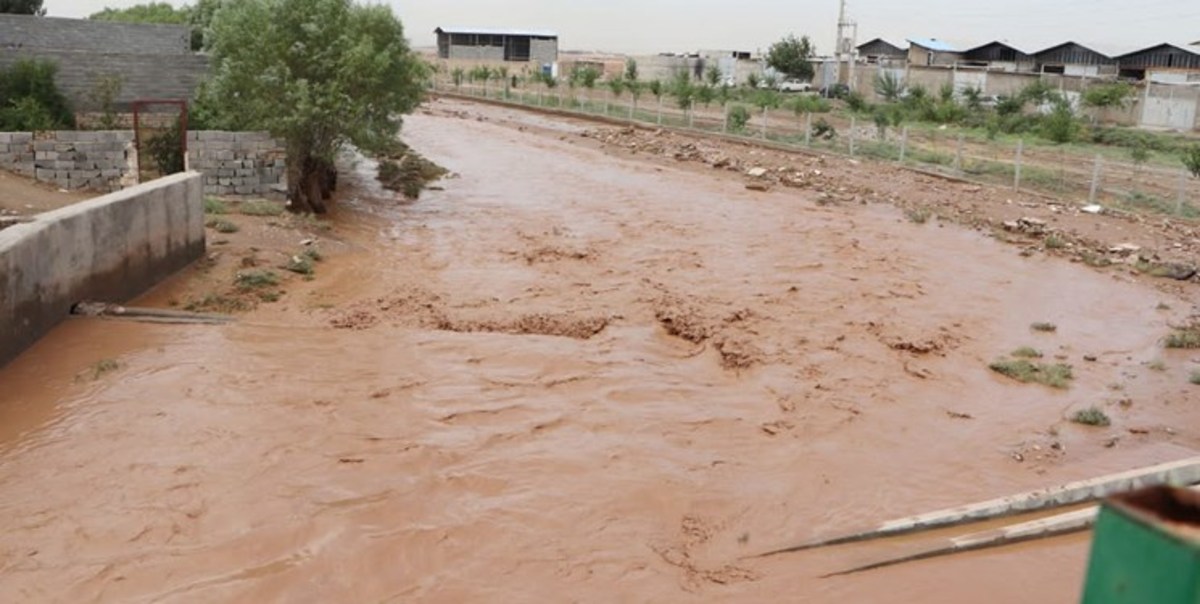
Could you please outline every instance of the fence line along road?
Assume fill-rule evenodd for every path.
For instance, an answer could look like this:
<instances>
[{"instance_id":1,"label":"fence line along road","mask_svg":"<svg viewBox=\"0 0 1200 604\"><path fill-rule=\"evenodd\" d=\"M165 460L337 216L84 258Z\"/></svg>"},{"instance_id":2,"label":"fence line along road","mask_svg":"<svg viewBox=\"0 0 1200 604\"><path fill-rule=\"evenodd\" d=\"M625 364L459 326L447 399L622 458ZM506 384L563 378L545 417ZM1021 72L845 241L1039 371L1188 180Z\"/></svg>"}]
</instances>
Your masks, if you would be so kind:
<instances>
[{"instance_id":1,"label":"fence line along road","mask_svg":"<svg viewBox=\"0 0 1200 604\"><path fill-rule=\"evenodd\" d=\"M719 133L751 141L767 141L801 149L891 161L927 170L995 184L1046 192L1082 203L1098 203L1117 208L1185 218L1200 218L1200 179L1191 178L1186 169L1128 162L1100 155L1086 157L1062 147L1037 146L1026 143L968 139L964 134L909 126L882 129L851 116L848 120L828 114L798 113L784 109L756 108L742 114L730 103L697 107L694 100L683 108L665 95L613 95L610 90L555 87L510 88L502 84L460 83L435 79L432 90L488 99L518 106L554 109L584 116L602 116L610 120L670 127L706 133Z\"/></svg>"}]
</instances>

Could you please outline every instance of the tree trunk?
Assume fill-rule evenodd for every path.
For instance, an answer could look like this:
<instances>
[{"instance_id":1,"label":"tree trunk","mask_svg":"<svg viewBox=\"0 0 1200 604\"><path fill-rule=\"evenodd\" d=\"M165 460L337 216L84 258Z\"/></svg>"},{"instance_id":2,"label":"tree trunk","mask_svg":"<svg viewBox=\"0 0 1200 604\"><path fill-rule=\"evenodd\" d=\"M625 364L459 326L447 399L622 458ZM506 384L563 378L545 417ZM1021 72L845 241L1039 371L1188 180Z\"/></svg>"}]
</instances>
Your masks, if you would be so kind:
<instances>
[{"instance_id":1,"label":"tree trunk","mask_svg":"<svg viewBox=\"0 0 1200 604\"><path fill-rule=\"evenodd\" d=\"M336 168L330 162L301 153L289 155L288 170L288 186L289 210L295 213L323 214L327 212L325 201L331 197L336 181Z\"/></svg>"}]
</instances>

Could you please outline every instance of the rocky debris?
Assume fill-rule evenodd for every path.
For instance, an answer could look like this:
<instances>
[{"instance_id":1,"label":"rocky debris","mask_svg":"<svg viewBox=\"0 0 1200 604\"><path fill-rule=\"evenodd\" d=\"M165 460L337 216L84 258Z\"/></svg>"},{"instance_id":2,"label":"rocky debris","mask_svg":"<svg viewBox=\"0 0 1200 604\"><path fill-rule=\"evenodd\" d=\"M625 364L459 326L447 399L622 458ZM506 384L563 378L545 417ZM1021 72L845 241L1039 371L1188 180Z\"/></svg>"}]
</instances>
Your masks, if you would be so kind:
<instances>
[{"instance_id":1,"label":"rocky debris","mask_svg":"<svg viewBox=\"0 0 1200 604\"><path fill-rule=\"evenodd\" d=\"M1041 235L1046 233L1047 229L1047 225L1046 221L1036 218L1028 217L1023 217L1016 220L1003 222L1003 226L1007 231L1027 234L1032 235Z\"/></svg>"},{"instance_id":2,"label":"rocky debris","mask_svg":"<svg viewBox=\"0 0 1200 604\"><path fill-rule=\"evenodd\" d=\"M515 335L537 335L563 337L585 340L593 337L605 329L611 321L610 317L592 316L579 317L563 313L533 313L518 316L514 318L504 317L473 319L442 317L437 323L436 328L440 330L467 333L488 332Z\"/></svg>"},{"instance_id":3,"label":"rocky debris","mask_svg":"<svg viewBox=\"0 0 1200 604\"><path fill-rule=\"evenodd\" d=\"M696 344L702 343L710 338L713 332L707 320L702 314L699 308L678 297L667 295L660 299L655 305L655 317L668 334Z\"/></svg>"},{"instance_id":4,"label":"rocky debris","mask_svg":"<svg viewBox=\"0 0 1200 604\"><path fill-rule=\"evenodd\" d=\"M760 167L756 167L746 171L746 175L755 178L760 178L766 175L768 171L764 168Z\"/></svg>"},{"instance_id":5,"label":"rocky debris","mask_svg":"<svg viewBox=\"0 0 1200 604\"><path fill-rule=\"evenodd\" d=\"M770 184L760 181L746 183L745 188L748 190L763 192L767 192L770 191Z\"/></svg>"}]
</instances>

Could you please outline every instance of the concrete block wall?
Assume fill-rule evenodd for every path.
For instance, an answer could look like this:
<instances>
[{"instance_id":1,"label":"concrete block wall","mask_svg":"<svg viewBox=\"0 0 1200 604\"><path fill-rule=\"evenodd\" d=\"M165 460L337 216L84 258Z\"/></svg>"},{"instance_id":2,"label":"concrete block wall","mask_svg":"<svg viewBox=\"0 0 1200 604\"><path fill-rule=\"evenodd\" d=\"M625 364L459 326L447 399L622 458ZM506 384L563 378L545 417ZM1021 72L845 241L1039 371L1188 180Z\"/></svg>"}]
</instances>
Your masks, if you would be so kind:
<instances>
[{"instance_id":1,"label":"concrete block wall","mask_svg":"<svg viewBox=\"0 0 1200 604\"><path fill-rule=\"evenodd\" d=\"M124 302L144 292L205 254L202 177L195 173L181 173L36 216L33 221L0 230L0 365L7 363L66 318L75 303L87 300Z\"/></svg>"},{"instance_id":2,"label":"concrete block wall","mask_svg":"<svg viewBox=\"0 0 1200 604\"><path fill-rule=\"evenodd\" d=\"M6 68L23 59L51 60L57 65L56 84L77 111L97 111L89 96L102 78L115 75L120 77L122 85L116 100L117 107L125 109L132 100L153 98L193 100L198 87L209 71L208 56L196 54L165 54L160 56L129 53L114 53L100 54L58 50L36 49L0 50L0 68Z\"/></svg>"},{"instance_id":3,"label":"concrete block wall","mask_svg":"<svg viewBox=\"0 0 1200 604\"><path fill-rule=\"evenodd\" d=\"M154 56L190 54L191 34L190 27L182 25L122 23L51 17L35 17L27 15L0 14L0 49L8 50L29 49L47 49L99 54L114 53L128 53Z\"/></svg>"},{"instance_id":4,"label":"concrete block wall","mask_svg":"<svg viewBox=\"0 0 1200 604\"><path fill-rule=\"evenodd\" d=\"M44 133L0 133L0 167L66 189L88 189L107 191L119 189L124 184L130 184L127 177L136 169L136 155L133 149L133 131L64 131Z\"/></svg>"},{"instance_id":5,"label":"concrete block wall","mask_svg":"<svg viewBox=\"0 0 1200 604\"><path fill-rule=\"evenodd\" d=\"M193 131L188 133L188 168L204 173L204 194L209 195L266 195L274 186L286 184L286 149L282 141L272 138L268 132Z\"/></svg>"}]
</instances>

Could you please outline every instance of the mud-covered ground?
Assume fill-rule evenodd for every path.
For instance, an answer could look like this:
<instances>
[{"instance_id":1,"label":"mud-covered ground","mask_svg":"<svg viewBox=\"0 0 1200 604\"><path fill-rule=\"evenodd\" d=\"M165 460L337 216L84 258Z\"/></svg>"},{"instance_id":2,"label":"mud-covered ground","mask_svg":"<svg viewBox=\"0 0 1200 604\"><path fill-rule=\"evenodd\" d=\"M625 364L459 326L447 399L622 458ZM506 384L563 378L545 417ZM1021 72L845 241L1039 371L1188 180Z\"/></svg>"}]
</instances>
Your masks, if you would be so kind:
<instances>
[{"instance_id":1,"label":"mud-covered ground","mask_svg":"<svg viewBox=\"0 0 1200 604\"><path fill-rule=\"evenodd\" d=\"M65 324L0 373L0 601L792 601L1073 601L1081 590L1088 540L1080 535L826 579L819 576L925 543L927 536L756 559L754 553L896 517L1191 455L1200 445L1193 353L1163 350L1162 338L1194 312L1196 284L1149 277L1127 255L1186 262L1195 242L1170 226L1079 214L1072 206L872 165L670 138L666 151L629 147L627 137L664 145L664 135L633 134L489 106L440 101L406 121L405 141L453 174L412 204L379 190L361 165L332 217L315 279L293 279L277 301L261 303L230 326L163 326L85 319ZM1051 363L1071 364L1074 378L1066 390L1016 383L987 368L1020 347L1034 347ZM185 300L237 265L185 274L138 302L151 305ZM1118 263L1103 269L1072 261L1066 245L1045 251L1047 228ZM1070 414L1092 405L1105 410L1113 424L1099 429L1071 423ZM684 145L740 163L732 170L677 156ZM241 229L232 259L255 247L254 228L276 233L264 219ZM981 231L956 224L970 214L997 225ZM275 249L284 254L302 243L287 229ZM1122 242L1143 250L1108 252ZM933 208L921 223L911 209Z\"/></svg>"}]
</instances>

